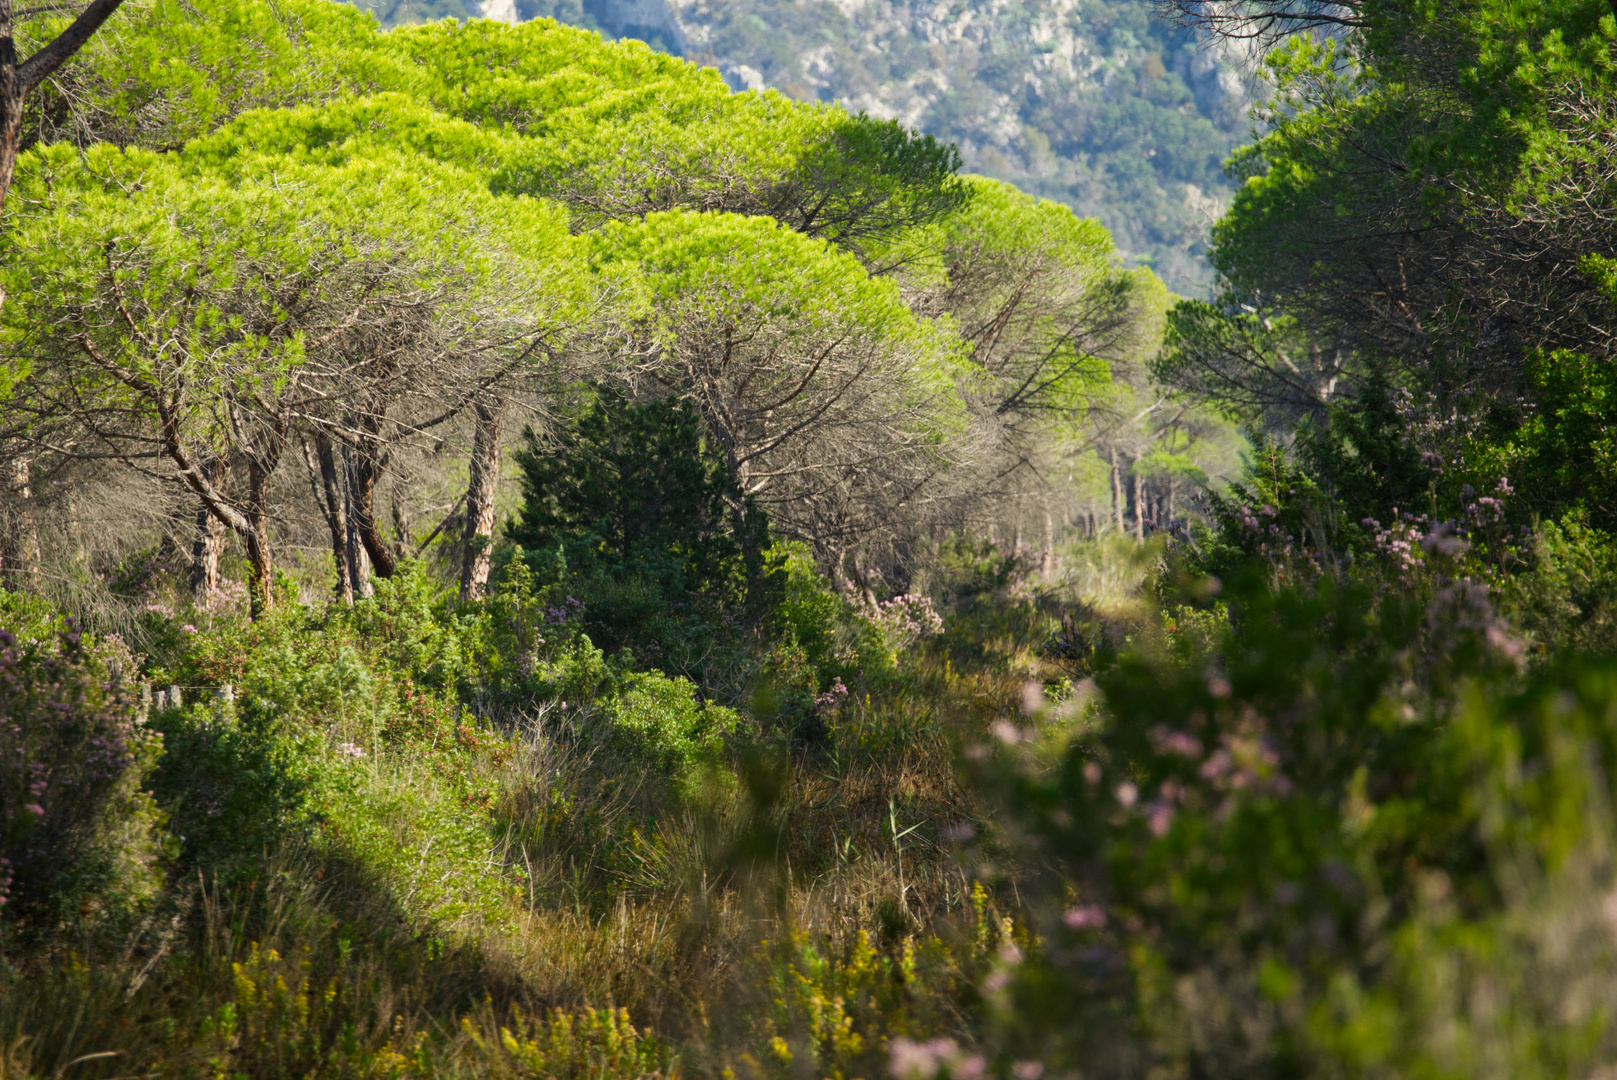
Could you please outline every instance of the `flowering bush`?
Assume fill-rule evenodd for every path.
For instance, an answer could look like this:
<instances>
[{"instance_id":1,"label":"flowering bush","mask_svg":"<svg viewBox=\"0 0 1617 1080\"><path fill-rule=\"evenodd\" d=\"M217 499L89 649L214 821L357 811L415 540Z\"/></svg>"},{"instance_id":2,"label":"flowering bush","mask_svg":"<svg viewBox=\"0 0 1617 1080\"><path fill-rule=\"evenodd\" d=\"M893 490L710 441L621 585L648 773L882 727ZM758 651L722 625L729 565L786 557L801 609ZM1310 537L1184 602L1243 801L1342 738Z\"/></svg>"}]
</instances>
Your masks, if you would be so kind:
<instances>
[{"instance_id":1,"label":"flowering bush","mask_svg":"<svg viewBox=\"0 0 1617 1080\"><path fill-rule=\"evenodd\" d=\"M1523 1053L1494 1075L1527 1075L1531 1056L1548 1048L1575 1064L1556 1075L1584 1075L1617 1045L1607 997L1587 998L1554 972L1563 961L1600 986L1615 958L1607 936L1576 957L1545 943L1583 933L1610 889L1610 764L1617 759L1617 673L1607 664L1578 664L1523 678L1517 644L1492 612L1483 586L1452 581L1428 594L1384 592L1365 582L1274 589L1263 574L1229 581L1220 595L1230 614L1217 634L1177 655L1141 638L1096 675L1080 725L1053 725L1073 712L1036 709L1060 750L1008 730L980 760L1012 760L1003 818L1038 836L1039 857L1060 868L1047 879L1038 930L1045 946L1015 973L1005 992L1033 1039L1018 1051L1056 1066L1081 1064L1086 1075L1483 1075L1465 1062ZM1514 1050L1508 1017L1538 1016L1533 1050ZM1470 992L1493 994L1489 1010L1467 1012ZM1422 559L1454 559L1436 544L1415 548ZM1121 1015L1147 1018L1129 1032L1112 1021ZM1539 909L1570 912L1544 922Z\"/></svg>"},{"instance_id":2,"label":"flowering bush","mask_svg":"<svg viewBox=\"0 0 1617 1080\"><path fill-rule=\"evenodd\" d=\"M10 916L48 920L72 901L86 902L95 893L106 902L141 894L154 885L156 812L149 796L138 789L161 752L161 738L136 722L134 697L113 683L100 660L87 650L81 634L70 623L53 648L19 644L12 633L0 629L0 856L0 909Z\"/></svg>"},{"instance_id":3,"label":"flowering bush","mask_svg":"<svg viewBox=\"0 0 1617 1080\"><path fill-rule=\"evenodd\" d=\"M930 597L900 594L878 604L872 618L883 630L893 651L907 649L922 640L939 635L944 629L943 619L934 609Z\"/></svg>"}]
</instances>

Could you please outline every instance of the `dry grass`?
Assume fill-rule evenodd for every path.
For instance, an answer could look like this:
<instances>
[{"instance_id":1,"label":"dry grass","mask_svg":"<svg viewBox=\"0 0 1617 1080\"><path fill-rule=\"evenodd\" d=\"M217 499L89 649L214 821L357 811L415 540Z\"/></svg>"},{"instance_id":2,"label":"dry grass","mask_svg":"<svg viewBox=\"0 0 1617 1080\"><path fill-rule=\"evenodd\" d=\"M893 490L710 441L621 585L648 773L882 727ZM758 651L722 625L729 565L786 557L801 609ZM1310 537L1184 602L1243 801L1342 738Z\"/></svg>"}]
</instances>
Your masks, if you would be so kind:
<instances>
[{"instance_id":1,"label":"dry grass","mask_svg":"<svg viewBox=\"0 0 1617 1080\"><path fill-rule=\"evenodd\" d=\"M353 789L313 841L292 839L265 859L256 878L228 887L176 882L160 915L135 928L85 925L79 938L23 954L0 966L0 1078L201 1075L223 1067L245 1076L519 1075L498 1030L556 1010L581 1017L565 1068L586 1068L591 1055L623 1032L587 1009L621 1008L664 1043L635 1050L634 1065L707 1075L756 1056L767 1033L809 1038L776 1016L770 980L809 953L848 958L868 981L914 942L948 939L975 915L971 877L950 834L981 821L981 809L956 769L960 746L982 740L994 719L1017 715L1025 681L1054 677L1037 655L1047 616L989 626L961 664L944 647L911 657L904 676L828 716L825 737L806 746L765 738L738 750L737 777L716 778L705 802L648 814L637 779L563 737L540 716L465 759L474 774L449 787L430 762L383 754L354 767ZM457 791L491 790L500 831L477 852L448 857ZM472 868L482 884L456 885ZM810 996L841 993L816 984Z\"/></svg>"}]
</instances>

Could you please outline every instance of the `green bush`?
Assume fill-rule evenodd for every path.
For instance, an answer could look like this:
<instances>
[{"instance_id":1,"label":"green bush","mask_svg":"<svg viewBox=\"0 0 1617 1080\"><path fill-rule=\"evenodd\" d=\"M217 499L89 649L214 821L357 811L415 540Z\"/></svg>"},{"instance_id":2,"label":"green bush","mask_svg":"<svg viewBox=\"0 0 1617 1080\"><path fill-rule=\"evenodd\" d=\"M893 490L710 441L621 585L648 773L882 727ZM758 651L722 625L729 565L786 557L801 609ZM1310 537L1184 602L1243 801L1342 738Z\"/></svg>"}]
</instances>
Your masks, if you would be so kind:
<instances>
[{"instance_id":1,"label":"green bush","mask_svg":"<svg viewBox=\"0 0 1617 1080\"><path fill-rule=\"evenodd\" d=\"M161 816L141 785L164 749L160 735L137 722L135 698L124 689L133 670L110 672L70 621L53 646L20 643L10 631L0 630L0 909L7 918L52 927L76 908L126 909L148 899L160 885Z\"/></svg>"},{"instance_id":2,"label":"green bush","mask_svg":"<svg viewBox=\"0 0 1617 1080\"><path fill-rule=\"evenodd\" d=\"M549 622L577 621L608 654L631 648L638 664L692 679L707 689L736 699L746 691L752 638L778 605L782 574L771 554L767 519L741 493L729 465L690 403L672 400L639 405L608 389L595 389L577 417L550 445L528 431L526 450L519 452L525 500L519 519L509 525L506 536L521 548L538 584L550 591L544 614Z\"/></svg>"},{"instance_id":3,"label":"green bush","mask_svg":"<svg viewBox=\"0 0 1617 1080\"><path fill-rule=\"evenodd\" d=\"M838 592L820 574L803 546L782 544L775 551L784 569L784 588L773 626L773 645L760 664L761 686L753 701L754 710L802 741L817 742L825 736L824 714L836 708L856 691L861 695L887 686L897 672L897 653L904 643L900 617L908 611L908 597L875 610L848 585Z\"/></svg>"},{"instance_id":4,"label":"green bush","mask_svg":"<svg viewBox=\"0 0 1617 1080\"><path fill-rule=\"evenodd\" d=\"M1087 1075L1475 1075L1485 1061L1494 1075L1582 1075L1617 1047L1608 991L1585 992L1616 969L1609 939L1580 956L1565 953L1565 942L1589 932L1594 908L1609 889L1617 819L1605 794L1617 772L1617 671L1604 662L1559 665L1523 682L1517 644L1474 585L1378 594L1369 584L1320 584L1273 591L1262 569L1225 586L1226 617L1194 618L1194 632L1138 641L1094 677L1098 696L1075 698L1028 729L997 728L1002 762L1006 818L1036 836L1037 859L1057 869L1043 881L1041 945L1015 973L998 1022L1007 1048L1056 1068L1083 1065ZM1535 926L1531 913L1540 906L1561 922Z\"/></svg>"},{"instance_id":5,"label":"green bush","mask_svg":"<svg viewBox=\"0 0 1617 1080\"><path fill-rule=\"evenodd\" d=\"M1617 651L1617 543L1609 534L1590 527L1583 513L1572 512L1559 521L1541 522L1527 546L1528 562L1500 584L1499 606L1526 634L1535 654L1541 659L1565 652L1609 654Z\"/></svg>"},{"instance_id":6,"label":"green bush","mask_svg":"<svg viewBox=\"0 0 1617 1080\"><path fill-rule=\"evenodd\" d=\"M307 799L313 777L313 756L325 739L318 731L297 732L249 710L245 716L226 714L225 723L213 702L182 710L169 710L153 718L152 726L162 732L165 751L151 778L151 791L168 816L185 862L229 879L239 875L252 876L258 859L313 825Z\"/></svg>"},{"instance_id":7,"label":"green bush","mask_svg":"<svg viewBox=\"0 0 1617 1080\"><path fill-rule=\"evenodd\" d=\"M697 795L704 772L720 764L726 736L734 732L740 717L733 709L697 700L695 686L683 678L669 678L655 671L632 675L620 700L606 709L607 742L637 768L647 769L653 782L662 778L677 803L688 803Z\"/></svg>"}]
</instances>

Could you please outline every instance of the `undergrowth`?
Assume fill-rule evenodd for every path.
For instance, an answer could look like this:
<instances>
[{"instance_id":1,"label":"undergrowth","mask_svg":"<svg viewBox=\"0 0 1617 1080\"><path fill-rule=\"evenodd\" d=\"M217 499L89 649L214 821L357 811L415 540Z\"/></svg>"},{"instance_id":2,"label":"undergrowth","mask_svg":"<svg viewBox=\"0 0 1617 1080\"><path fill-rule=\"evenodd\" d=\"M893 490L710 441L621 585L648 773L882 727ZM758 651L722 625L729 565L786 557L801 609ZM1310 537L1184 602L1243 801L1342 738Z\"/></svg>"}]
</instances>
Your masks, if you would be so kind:
<instances>
[{"instance_id":1,"label":"undergrowth","mask_svg":"<svg viewBox=\"0 0 1617 1080\"><path fill-rule=\"evenodd\" d=\"M1350 580L1277 585L1262 569L1221 582L1169 552L1074 552L1068 576L1044 579L995 548L962 542L940 559L939 628L914 600L830 588L788 554L779 615L755 624L748 695L720 702L695 680L597 649L566 582L543 583L518 559L486 602L455 604L420 567L409 567L353 608L282 605L263 617L147 613L142 650L80 637L53 611L8 599L17 673L56 695L9 689L15 700L63 702L17 713L32 761L57 737L40 717L70 714L79 731L135 732L79 832L80 850L144 853L29 882L0 916L0 1076L443 1077L447 1076L1037 1079L1048 1076L1583 1075L1609 1057L1613 814L1605 794L1617 757L1617 675L1599 659L1556 659L1463 589L1461 555L1362 566ZM1549 576L1579 533L1547 538L1534 572ZM1531 623L1542 642L1555 628L1542 603ZM27 849L10 825L6 858Z\"/></svg>"}]
</instances>

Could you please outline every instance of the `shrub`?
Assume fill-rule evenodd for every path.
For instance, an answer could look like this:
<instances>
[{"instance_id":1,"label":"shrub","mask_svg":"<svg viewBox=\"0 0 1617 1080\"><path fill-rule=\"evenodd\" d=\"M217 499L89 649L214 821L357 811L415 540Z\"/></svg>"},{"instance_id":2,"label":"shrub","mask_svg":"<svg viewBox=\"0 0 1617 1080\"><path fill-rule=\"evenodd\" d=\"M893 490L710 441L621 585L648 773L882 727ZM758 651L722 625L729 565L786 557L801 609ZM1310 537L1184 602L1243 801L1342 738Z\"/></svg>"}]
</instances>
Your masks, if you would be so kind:
<instances>
[{"instance_id":1,"label":"shrub","mask_svg":"<svg viewBox=\"0 0 1617 1080\"><path fill-rule=\"evenodd\" d=\"M554 1009L543 1021L516 1012L508 1025L499 1025L497 1038L488 1026L466 1020L463 1028L475 1050L466 1056L476 1058L477 1075L496 1079L538 1077L552 1080L634 1080L663 1077L670 1064L668 1049L657 1040L633 1028L627 1009L596 1009L587 1007L577 1014Z\"/></svg>"},{"instance_id":2,"label":"shrub","mask_svg":"<svg viewBox=\"0 0 1617 1080\"><path fill-rule=\"evenodd\" d=\"M162 751L161 737L137 723L135 701L119 688L70 622L53 647L20 644L10 631L0 631L0 868L0 902L7 916L48 923L62 917L71 905L97 902L113 908L145 898L158 886L159 816L141 784Z\"/></svg>"},{"instance_id":3,"label":"shrub","mask_svg":"<svg viewBox=\"0 0 1617 1080\"><path fill-rule=\"evenodd\" d=\"M506 535L520 546L537 582L551 591L549 605L584 628L608 654L632 648L638 664L693 679L708 691L739 699L750 677L749 649L754 630L768 621L779 600L781 581L777 558L771 555L767 518L742 494L722 453L714 446L691 405L673 400L642 405L607 390L600 390L550 447L528 432L526 450L517 455L524 472L525 505Z\"/></svg>"},{"instance_id":4,"label":"shrub","mask_svg":"<svg viewBox=\"0 0 1617 1080\"><path fill-rule=\"evenodd\" d=\"M306 805L314 748L325 741L316 731L294 732L260 714L230 714L222 724L212 701L183 710L171 710L153 718L152 725L162 731L165 752L151 779L151 789L169 817L185 861L229 878L238 871L251 876L256 860L310 823Z\"/></svg>"},{"instance_id":5,"label":"shrub","mask_svg":"<svg viewBox=\"0 0 1617 1080\"><path fill-rule=\"evenodd\" d=\"M1500 605L1525 632L1536 654L1547 657L1565 649L1602 653L1617 651L1617 543L1610 535L1588 526L1584 514L1573 512L1558 522L1541 522L1530 544L1530 565L1502 582Z\"/></svg>"},{"instance_id":6,"label":"shrub","mask_svg":"<svg viewBox=\"0 0 1617 1080\"><path fill-rule=\"evenodd\" d=\"M742 496L721 455L709 442L700 419L690 404L673 400L636 406L615 393L601 390L553 450L527 432L527 449L517 457L524 470L525 505L509 536L528 550L547 551L562 545L569 564L584 572L640 567L669 593L745 591L745 564L757 561L767 543L767 530L757 512L737 514L730 509Z\"/></svg>"},{"instance_id":7,"label":"shrub","mask_svg":"<svg viewBox=\"0 0 1617 1080\"><path fill-rule=\"evenodd\" d=\"M679 802L687 802L694 796L703 769L719 764L725 736L733 732L740 718L734 710L696 699L696 688L684 678L669 678L655 671L633 675L623 696L610 712L608 741L639 767L650 771L654 780L663 777L669 791Z\"/></svg>"},{"instance_id":8,"label":"shrub","mask_svg":"<svg viewBox=\"0 0 1617 1080\"><path fill-rule=\"evenodd\" d=\"M1617 1046L1607 985L1617 959L1596 912L1609 889L1616 820L1606 795L1617 768L1617 674L1606 664L1565 665L1523 682L1512 644L1484 603L1460 588L1379 596L1371 586L1333 583L1271 591L1266 576L1226 583L1227 620L1217 609L1161 641L1137 642L1094 678L1100 696L1070 701L1064 722L1044 714L1045 738L1002 724L1000 753L1019 762L1008 775L1006 819L1040 837L1037 857L1059 869L1043 881L1042 949L1017 972L1008 1005L1013 1050L1057 1068L1082 1062L1087 1075L1479 1075L1485 1061L1499 1075L1586 1074Z\"/></svg>"}]
</instances>

